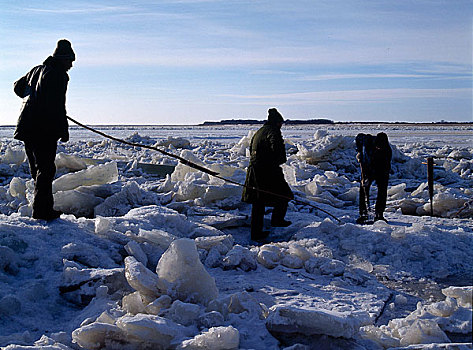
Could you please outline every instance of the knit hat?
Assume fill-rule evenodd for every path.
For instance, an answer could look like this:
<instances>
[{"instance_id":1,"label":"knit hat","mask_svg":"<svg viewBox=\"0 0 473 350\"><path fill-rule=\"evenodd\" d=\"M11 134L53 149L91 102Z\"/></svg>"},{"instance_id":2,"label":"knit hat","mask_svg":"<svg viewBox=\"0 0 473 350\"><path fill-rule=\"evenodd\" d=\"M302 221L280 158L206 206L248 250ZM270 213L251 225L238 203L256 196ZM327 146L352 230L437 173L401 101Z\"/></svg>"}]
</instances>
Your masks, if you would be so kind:
<instances>
[{"instance_id":1,"label":"knit hat","mask_svg":"<svg viewBox=\"0 0 473 350\"><path fill-rule=\"evenodd\" d=\"M277 110L276 108L272 108L268 110L268 122L272 124L284 123L284 120L282 116Z\"/></svg>"},{"instance_id":2,"label":"knit hat","mask_svg":"<svg viewBox=\"0 0 473 350\"><path fill-rule=\"evenodd\" d=\"M377 134L375 138L375 146L379 148L387 148L389 145L388 137L386 133L382 132L381 132Z\"/></svg>"},{"instance_id":3,"label":"knit hat","mask_svg":"<svg viewBox=\"0 0 473 350\"><path fill-rule=\"evenodd\" d=\"M73 50L69 41L65 39L62 39L58 41L57 46L52 56L55 58L62 59L68 59L74 61L75 59L75 54Z\"/></svg>"}]
</instances>

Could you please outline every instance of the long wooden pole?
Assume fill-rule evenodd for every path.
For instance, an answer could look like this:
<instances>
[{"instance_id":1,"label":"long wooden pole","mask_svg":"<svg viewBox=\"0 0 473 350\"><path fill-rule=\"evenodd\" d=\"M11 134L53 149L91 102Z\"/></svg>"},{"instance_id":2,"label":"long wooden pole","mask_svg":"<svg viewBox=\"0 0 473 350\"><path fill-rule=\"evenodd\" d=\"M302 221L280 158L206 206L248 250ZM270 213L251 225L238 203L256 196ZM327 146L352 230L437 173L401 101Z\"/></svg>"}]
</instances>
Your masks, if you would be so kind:
<instances>
[{"instance_id":1,"label":"long wooden pole","mask_svg":"<svg viewBox=\"0 0 473 350\"><path fill-rule=\"evenodd\" d=\"M428 185L430 202L430 206L431 216L433 216L433 199L434 189L433 174L433 170L434 164L433 157L427 157L427 165Z\"/></svg>"}]
</instances>

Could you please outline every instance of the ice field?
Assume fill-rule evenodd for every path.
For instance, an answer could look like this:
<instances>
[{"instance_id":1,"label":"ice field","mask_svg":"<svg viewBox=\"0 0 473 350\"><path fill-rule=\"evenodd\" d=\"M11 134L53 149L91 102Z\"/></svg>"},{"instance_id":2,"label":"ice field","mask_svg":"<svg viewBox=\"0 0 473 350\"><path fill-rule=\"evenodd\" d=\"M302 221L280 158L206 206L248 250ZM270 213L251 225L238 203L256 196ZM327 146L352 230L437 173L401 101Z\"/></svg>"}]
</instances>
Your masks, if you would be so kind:
<instances>
[{"instance_id":1,"label":"ice field","mask_svg":"<svg viewBox=\"0 0 473 350\"><path fill-rule=\"evenodd\" d=\"M416 126L412 125L338 124L334 125L283 126L288 160L282 169L296 196L334 214L342 224L314 207L290 201L287 218L294 223L286 228L270 228L268 215L265 220L271 242L256 247L249 239L249 205L240 201L241 187L195 170L152 150L122 145L73 126L69 143L59 143L54 184L55 208L66 213L51 223L31 219L32 184L22 144L12 139L13 127L0 127L0 348L5 349L288 349L472 349L473 235L473 125ZM237 183L244 183L250 138L259 125L237 126L101 126L100 131L141 144L154 145L210 169ZM385 216L389 223L379 221L371 225L357 225L359 175L354 139L358 132L373 133L386 132L394 149ZM428 155L435 158L433 211L431 218L425 159ZM376 186L372 187L372 207L376 196Z\"/></svg>"}]
</instances>

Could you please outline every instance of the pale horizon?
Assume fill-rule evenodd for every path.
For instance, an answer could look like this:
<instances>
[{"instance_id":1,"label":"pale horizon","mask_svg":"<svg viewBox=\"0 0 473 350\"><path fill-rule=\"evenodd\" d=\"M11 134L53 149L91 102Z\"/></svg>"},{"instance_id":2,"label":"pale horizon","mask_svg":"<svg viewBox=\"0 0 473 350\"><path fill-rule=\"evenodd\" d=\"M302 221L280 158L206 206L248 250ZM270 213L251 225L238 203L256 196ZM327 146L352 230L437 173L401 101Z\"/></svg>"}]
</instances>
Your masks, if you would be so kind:
<instances>
[{"instance_id":1,"label":"pale horizon","mask_svg":"<svg viewBox=\"0 0 473 350\"><path fill-rule=\"evenodd\" d=\"M237 119L265 120L268 108L276 107L287 120L328 119L337 122L472 122L472 25L473 3L469 1L422 0L414 2L394 2L386 0L371 2L357 0L343 1L268 1L166 0L157 2L139 1L131 4L120 0L110 5L105 1L60 2L55 0L40 4L20 0L15 2L1 1L0 84L0 125L15 125L22 102L13 92L13 82L46 59L54 50L57 40L65 38L71 41L77 58L71 71L66 104L69 116L89 125L194 125L209 121Z\"/></svg>"}]
</instances>

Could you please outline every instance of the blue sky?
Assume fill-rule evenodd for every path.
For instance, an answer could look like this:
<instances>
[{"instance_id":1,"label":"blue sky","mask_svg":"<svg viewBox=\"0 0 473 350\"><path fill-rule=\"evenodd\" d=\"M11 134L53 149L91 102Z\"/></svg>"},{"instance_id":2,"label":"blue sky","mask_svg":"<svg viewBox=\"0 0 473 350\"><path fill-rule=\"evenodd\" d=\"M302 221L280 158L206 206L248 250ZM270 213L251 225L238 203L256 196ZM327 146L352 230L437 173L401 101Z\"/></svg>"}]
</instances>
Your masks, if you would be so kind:
<instances>
[{"instance_id":1,"label":"blue sky","mask_svg":"<svg viewBox=\"0 0 473 350\"><path fill-rule=\"evenodd\" d=\"M336 121L409 121L413 122L472 121L472 73L473 1L468 0L342 0L225 0L111 1L0 1L0 125L15 125L22 102L12 91L12 83L52 53L59 38L71 40L77 59L71 72L66 106L70 116L89 124L196 124L204 121L238 118L265 119L268 108L277 107L287 119L327 118Z\"/></svg>"}]
</instances>

